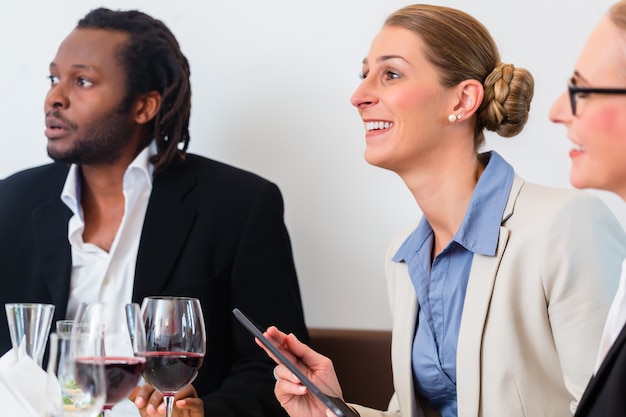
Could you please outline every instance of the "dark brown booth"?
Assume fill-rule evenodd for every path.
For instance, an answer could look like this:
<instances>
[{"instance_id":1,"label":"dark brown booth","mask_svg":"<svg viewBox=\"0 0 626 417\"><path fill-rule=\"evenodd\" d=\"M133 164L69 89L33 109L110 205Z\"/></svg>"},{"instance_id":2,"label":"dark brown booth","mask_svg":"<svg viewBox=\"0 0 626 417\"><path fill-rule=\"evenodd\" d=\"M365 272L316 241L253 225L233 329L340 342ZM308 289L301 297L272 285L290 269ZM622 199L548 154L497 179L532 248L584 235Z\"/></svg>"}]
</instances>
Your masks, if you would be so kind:
<instances>
[{"instance_id":1,"label":"dark brown booth","mask_svg":"<svg viewBox=\"0 0 626 417\"><path fill-rule=\"evenodd\" d=\"M311 346L320 353L332 359L346 401L378 409L385 410L393 393L393 388L391 362L391 331L343 329L309 328Z\"/></svg>"}]
</instances>

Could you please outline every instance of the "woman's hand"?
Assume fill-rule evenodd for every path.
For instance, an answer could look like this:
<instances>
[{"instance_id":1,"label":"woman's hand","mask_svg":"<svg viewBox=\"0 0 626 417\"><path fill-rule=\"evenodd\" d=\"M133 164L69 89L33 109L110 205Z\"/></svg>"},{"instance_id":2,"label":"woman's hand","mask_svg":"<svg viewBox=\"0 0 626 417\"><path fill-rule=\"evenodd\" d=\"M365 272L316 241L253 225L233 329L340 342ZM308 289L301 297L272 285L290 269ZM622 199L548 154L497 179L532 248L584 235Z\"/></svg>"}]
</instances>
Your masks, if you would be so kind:
<instances>
[{"instance_id":1,"label":"woman's hand","mask_svg":"<svg viewBox=\"0 0 626 417\"><path fill-rule=\"evenodd\" d=\"M332 363L330 359L320 354L301 342L292 334L287 335L272 325L264 334L268 339L272 340L285 356L298 366L299 370L306 376L327 395L343 399L342 392ZM315 417L334 416L300 381L285 365L279 364L274 371L274 375L277 380L274 391L277 399L291 417ZM278 363L277 359L257 340L257 344L264 348L270 357Z\"/></svg>"},{"instance_id":2,"label":"woman's hand","mask_svg":"<svg viewBox=\"0 0 626 417\"><path fill-rule=\"evenodd\" d=\"M127 397L134 402L142 417L157 416L165 416L165 404L163 400L163 395L147 383L140 387L136 387L134 391ZM173 409L172 417L204 417L204 412L203 401L197 395L195 388L191 384L176 394Z\"/></svg>"}]
</instances>

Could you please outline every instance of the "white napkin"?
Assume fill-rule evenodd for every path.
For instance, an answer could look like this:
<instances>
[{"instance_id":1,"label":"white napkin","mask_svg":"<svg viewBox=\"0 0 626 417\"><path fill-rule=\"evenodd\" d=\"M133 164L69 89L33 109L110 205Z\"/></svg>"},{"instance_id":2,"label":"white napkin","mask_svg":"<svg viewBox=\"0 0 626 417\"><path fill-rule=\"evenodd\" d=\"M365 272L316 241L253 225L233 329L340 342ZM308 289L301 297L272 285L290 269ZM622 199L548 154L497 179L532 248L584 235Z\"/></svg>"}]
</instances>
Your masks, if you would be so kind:
<instances>
[{"instance_id":1,"label":"white napkin","mask_svg":"<svg viewBox=\"0 0 626 417\"><path fill-rule=\"evenodd\" d=\"M25 354L19 355L21 360L17 360L16 350L12 349L0 357L0 404L2 404L2 415L17 417L40 417L46 414L47 402L47 373L31 358Z\"/></svg>"}]
</instances>

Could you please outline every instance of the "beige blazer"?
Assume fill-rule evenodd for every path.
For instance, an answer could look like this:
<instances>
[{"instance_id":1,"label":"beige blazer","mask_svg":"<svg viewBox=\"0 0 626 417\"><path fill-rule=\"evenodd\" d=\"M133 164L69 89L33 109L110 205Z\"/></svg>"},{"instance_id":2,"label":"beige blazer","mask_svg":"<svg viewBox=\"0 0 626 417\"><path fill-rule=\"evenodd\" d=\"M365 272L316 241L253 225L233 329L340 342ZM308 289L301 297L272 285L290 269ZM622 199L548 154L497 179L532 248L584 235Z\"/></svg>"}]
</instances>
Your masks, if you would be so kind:
<instances>
[{"instance_id":1,"label":"beige blazer","mask_svg":"<svg viewBox=\"0 0 626 417\"><path fill-rule=\"evenodd\" d=\"M457 357L457 388L459 417L503 417L542 416L559 417L572 415L592 373L604 321L619 279L621 263L626 253L626 235L608 207L596 197L586 192L551 188L527 183L516 175L503 216L496 256L475 255L469 278L459 335ZM405 264L390 262L391 258L414 227L395 238L387 253L386 272L393 322L392 357L395 393L386 412L355 406L362 416L439 416L415 396L411 363L411 351L418 308L418 301Z\"/></svg>"}]
</instances>

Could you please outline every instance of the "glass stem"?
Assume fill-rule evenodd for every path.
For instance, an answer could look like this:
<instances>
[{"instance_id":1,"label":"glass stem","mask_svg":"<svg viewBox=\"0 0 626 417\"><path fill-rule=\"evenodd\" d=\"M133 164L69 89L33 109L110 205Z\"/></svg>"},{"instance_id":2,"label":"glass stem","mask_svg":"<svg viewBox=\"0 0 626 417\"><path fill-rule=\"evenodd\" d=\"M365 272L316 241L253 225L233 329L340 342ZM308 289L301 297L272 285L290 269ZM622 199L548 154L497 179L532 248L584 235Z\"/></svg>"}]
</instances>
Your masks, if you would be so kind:
<instances>
[{"instance_id":1,"label":"glass stem","mask_svg":"<svg viewBox=\"0 0 626 417\"><path fill-rule=\"evenodd\" d=\"M174 400L175 397L171 395L167 396L164 396L165 406L166 404L166 410L165 417L170 417L172 416Z\"/></svg>"}]
</instances>

